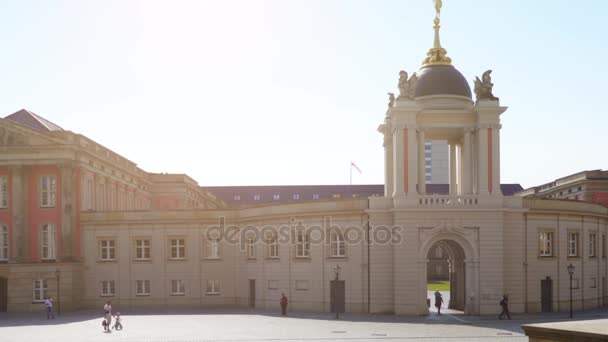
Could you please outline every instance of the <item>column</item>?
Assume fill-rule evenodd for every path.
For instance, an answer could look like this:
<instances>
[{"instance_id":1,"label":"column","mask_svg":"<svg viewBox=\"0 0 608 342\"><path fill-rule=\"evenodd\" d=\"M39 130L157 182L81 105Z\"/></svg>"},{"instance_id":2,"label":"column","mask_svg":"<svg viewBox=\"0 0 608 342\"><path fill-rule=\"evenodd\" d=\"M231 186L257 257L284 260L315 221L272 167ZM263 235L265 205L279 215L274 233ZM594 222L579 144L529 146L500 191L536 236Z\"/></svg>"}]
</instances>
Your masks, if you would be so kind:
<instances>
[{"instance_id":1,"label":"column","mask_svg":"<svg viewBox=\"0 0 608 342\"><path fill-rule=\"evenodd\" d=\"M456 144L457 166L457 173L458 171L457 180L457 191L458 195L462 195L463 191L463 183L462 185L463 179L463 150L462 152L463 146L462 141L460 141Z\"/></svg>"},{"instance_id":2,"label":"column","mask_svg":"<svg viewBox=\"0 0 608 342\"><path fill-rule=\"evenodd\" d=\"M383 144L385 152L385 196L392 196L394 191L393 180L393 140L392 135L390 131L385 130L383 133L384 135L384 142Z\"/></svg>"},{"instance_id":3,"label":"column","mask_svg":"<svg viewBox=\"0 0 608 342\"><path fill-rule=\"evenodd\" d=\"M477 178L478 170L478 155L477 136L474 129L471 129L471 167L471 194L477 194L478 192Z\"/></svg>"},{"instance_id":4,"label":"column","mask_svg":"<svg viewBox=\"0 0 608 342\"><path fill-rule=\"evenodd\" d=\"M76 201L74 169L70 163L59 165L61 181L61 235L60 237L62 242L61 245L62 249L58 255L61 261L67 261L72 260L74 253L74 238L73 238L76 225L76 218L75 211L77 210Z\"/></svg>"},{"instance_id":5,"label":"column","mask_svg":"<svg viewBox=\"0 0 608 342\"><path fill-rule=\"evenodd\" d=\"M425 165L425 134L423 130L419 128L418 133L418 143L417 141L418 147L418 193L421 194L426 194Z\"/></svg>"},{"instance_id":6,"label":"column","mask_svg":"<svg viewBox=\"0 0 608 342\"><path fill-rule=\"evenodd\" d=\"M404 167L406 161L405 152L408 149L404 145L407 130L402 127L397 127L393 129L393 187L394 185L393 196L404 195L407 191L407 174L405 174L406 169Z\"/></svg>"},{"instance_id":7,"label":"column","mask_svg":"<svg viewBox=\"0 0 608 342\"><path fill-rule=\"evenodd\" d=\"M500 124L493 125L491 137L492 137L492 165L491 163L492 171L492 195L502 195L500 187Z\"/></svg>"},{"instance_id":8,"label":"column","mask_svg":"<svg viewBox=\"0 0 608 342\"><path fill-rule=\"evenodd\" d=\"M462 195L469 195L472 193L471 188L471 134L469 129L465 129L464 135L463 146L463 156L462 179Z\"/></svg>"},{"instance_id":9,"label":"column","mask_svg":"<svg viewBox=\"0 0 608 342\"><path fill-rule=\"evenodd\" d=\"M477 158L478 163L477 174L477 181L478 195L489 195L488 176L488 128L485 126L480 126L477 130L478 149Z\"/></svg>"},{"instance_id":10,"label":"column","mask_svg":"<svg viewBox=\"0 0 608 342\"><path fill-rule=\"evenodd\" d=\"M11 262L27 262L29 259L29 230L27 196L28 190L29 167L25 166L16 166L10 167L11 183L11 197L12 227L11 247L10 245Z\"/></svg>"},{"instance_id":11,"label":"column","mask_svg":"<svg viewBox=\"0 0 608 342\"><path fill-rule=\"evenodd\" d=\"M452 195L456 195L457 193L457 183L456 176L457 178L456 167L456 145L454 141L449 141L450 154L449 155L449 161L450 165L449 170L450 174L449 185L449 194Z\"/></svg>"},{"instance_id":12,"label":"column","mask_svg":"<svg viewBox=\"0 0 608 342\"><path fill-rule=\"evenodd\" d=\"M416 188L418 177L418 146L416 132L416 126L409 126L407 129L408 134L407 135L407 181L409 188L408 194L417 195Z\"/></svg>"}]
</instances>

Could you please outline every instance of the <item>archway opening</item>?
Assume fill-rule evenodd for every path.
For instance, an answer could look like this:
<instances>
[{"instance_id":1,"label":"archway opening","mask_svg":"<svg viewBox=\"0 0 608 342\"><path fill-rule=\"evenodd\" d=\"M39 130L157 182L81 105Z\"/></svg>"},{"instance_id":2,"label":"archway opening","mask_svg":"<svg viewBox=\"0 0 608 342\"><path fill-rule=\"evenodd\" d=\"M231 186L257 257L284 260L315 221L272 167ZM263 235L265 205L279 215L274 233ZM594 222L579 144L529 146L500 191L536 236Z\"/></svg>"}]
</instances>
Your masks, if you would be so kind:
<instances>
[{"instance_id":1,"label":"archway opening","mask_svg":"<svg viewBox=\"0 0 608 342\"><path fill-rule=\"evenodd\" d=\"M443 302L441 309L441 313L459 314L463 314L465 310L466 279L465 268L465 254L463 249L457 242L450 240L440 240L433 244L429 250L427 256L427 298L431 312L437 312L436 302L437 290L441 295Z\"/></svg>"}]
</instances>

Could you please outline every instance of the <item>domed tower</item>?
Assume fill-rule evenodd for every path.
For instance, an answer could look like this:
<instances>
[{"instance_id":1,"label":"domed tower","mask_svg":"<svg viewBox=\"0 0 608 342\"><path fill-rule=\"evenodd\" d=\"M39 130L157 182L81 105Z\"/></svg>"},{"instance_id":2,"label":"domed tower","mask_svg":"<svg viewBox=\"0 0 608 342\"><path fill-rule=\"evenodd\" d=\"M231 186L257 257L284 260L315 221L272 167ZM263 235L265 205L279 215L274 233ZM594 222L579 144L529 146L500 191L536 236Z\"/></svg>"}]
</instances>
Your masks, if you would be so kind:
<instances>
[{"instance_id":1,"label":"domed tower","mask_svg":"<svg viewBox=\"0 0 608 342\"><path fill-rule=\"evenodd\" d=\"M390 100L384 123L378 129L384 136L385 160L385 197L393 197L395 207L437 205L479 205L481 197L486 197L485 203L492 202L490 198L502 195L500 187L500 115L508 108L500 106L498 98L492 96L491 70L484 73L482 79L476 78L475 83L476 102L473 101L471 89L466 79L452 64L452 60L441 45L439 37L441 1L435 1L436 15L434 22L434 45L428 52L421 68L410 76L405 70L399 73L399 96L390 95ZM439 193L441 189L427 189L425 182L425 140L446 140L449 144L450 168L449 194Z\"/></svg>"}]
</instances>

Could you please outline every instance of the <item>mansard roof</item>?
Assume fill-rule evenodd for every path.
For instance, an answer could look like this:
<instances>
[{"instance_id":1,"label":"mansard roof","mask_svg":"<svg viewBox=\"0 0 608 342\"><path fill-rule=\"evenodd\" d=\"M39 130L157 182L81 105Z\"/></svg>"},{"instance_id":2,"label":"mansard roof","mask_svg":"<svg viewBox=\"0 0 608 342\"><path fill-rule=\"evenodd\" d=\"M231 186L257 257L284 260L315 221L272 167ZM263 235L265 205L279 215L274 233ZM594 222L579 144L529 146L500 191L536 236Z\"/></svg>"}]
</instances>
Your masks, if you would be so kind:
<instances>
[{"instance_id":1,"label":"mansard roof","mask_svg":"<svg viewBox=\"0 0 608 342\"><path fill-rule=\"evenodd\" d=\"M16 123L30 128L39 131L43 132L54 131L64 131L61 127L38 115L26 109L22 109L14 113L5 117L5 119L10 120Z\"/></svg>"}]
</instances>

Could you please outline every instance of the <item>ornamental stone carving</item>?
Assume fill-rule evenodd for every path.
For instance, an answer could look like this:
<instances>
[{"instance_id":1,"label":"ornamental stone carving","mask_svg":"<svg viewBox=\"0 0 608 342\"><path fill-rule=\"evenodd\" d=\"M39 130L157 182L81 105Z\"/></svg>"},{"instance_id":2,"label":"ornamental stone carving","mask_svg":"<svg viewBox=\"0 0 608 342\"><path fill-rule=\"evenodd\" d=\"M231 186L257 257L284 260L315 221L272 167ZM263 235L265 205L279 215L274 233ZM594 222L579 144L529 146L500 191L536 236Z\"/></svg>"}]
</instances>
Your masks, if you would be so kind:
<instances>
[{"instance_id":1,"label":"ornamental stone carving","mask_svg":"<svg viewBox=\"0 0 608 342\"><path fill-rule=\"evenodd\" d=\"M499 99L493 95L492 91L493 87L493 83L491 82L491 78L490 73L491 75L492 70L488 70L483 73L481 81L477 76L474 84L474 91L476 95L478 101L484 99L495 100Z\"/></svg>"},{"instance_id":2,"label":"ornamental stone carving","mask_svg":"<svg viewBox=\"0 0 608 342\"><path fill-rule=\"evenodd\" d=\"M408 80L408 73L402 69L399 73L399 80L398 84L399 92L398 100L414 99L417 81L418 79L416 73L413 73L411 77Z\"/></svg>"}]
</instances>

